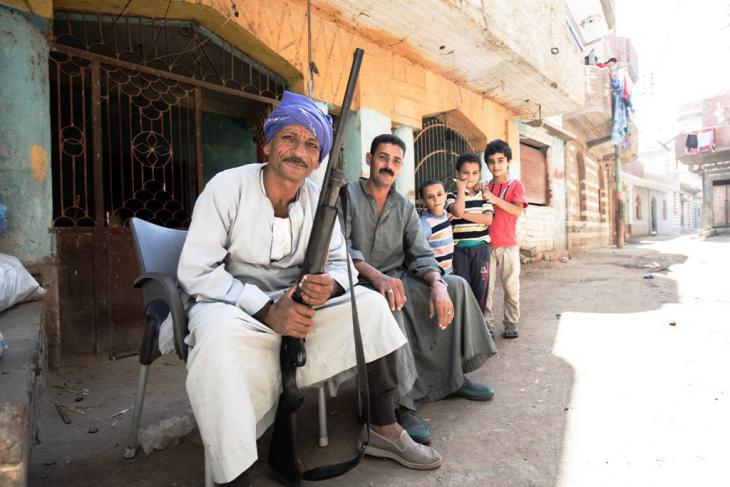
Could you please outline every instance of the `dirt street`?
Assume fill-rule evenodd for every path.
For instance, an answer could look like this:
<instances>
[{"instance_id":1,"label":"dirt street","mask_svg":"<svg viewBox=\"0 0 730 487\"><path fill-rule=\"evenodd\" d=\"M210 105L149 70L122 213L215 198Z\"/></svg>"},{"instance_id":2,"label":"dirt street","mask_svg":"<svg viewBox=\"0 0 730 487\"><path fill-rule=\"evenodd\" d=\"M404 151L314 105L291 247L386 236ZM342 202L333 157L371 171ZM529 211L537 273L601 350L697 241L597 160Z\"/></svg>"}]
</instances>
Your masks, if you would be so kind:
<instances>
[{"instance_id":1,"label":"dirt street","mask_svg":"<svg viewBox=\"0 0 730 487\"><path fill-rule=\"evenodd\" d=\"M702 240L685 236L671 239L649 239L620 250L606 249L578 255L567 262L542 262L525 266L522 275L522 334L518 340L496 339L499 353L472 377L495 388L496 397L490 404L451 399L429 404L420 413L434 431L433 445L444 455L443 467L431 472L408 471L389 461L366 458L355 471L320 486L646 486L727 485L730 389L730 353L729 316L730 236ZM137 379L137 360L133 357L115 361L92 358L75 359L49 378L37 444L32 451L30 486L200 486L203 482L203 451L195 432L182 439L179 445L145 456L141 451L134 460L122 459ZM170 355L152 364L142 426L187 413L189 407L184 389L184 366ZM329 422L334 444L322 451L316 447L316 402L311 392L300 415L306 452L320 455L337 453L352 407L351 386L329 401ZM276 485L261 459L253 470L254 486ZM268 435L258 443L264 460L268 451ZM56 405L60 405L70 423L65 425Z\"/></svg>"}]
</instances>

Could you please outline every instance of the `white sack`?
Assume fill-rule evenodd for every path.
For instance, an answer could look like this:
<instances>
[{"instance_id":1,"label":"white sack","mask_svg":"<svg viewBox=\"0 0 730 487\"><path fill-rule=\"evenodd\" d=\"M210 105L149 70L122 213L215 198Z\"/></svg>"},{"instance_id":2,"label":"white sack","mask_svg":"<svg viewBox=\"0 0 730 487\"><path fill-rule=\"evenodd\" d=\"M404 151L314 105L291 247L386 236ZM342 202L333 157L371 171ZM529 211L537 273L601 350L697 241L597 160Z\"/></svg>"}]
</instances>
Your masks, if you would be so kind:
<instances>
[{"instance_id":1,"label":"white sack","mask_svg":"<svg viewBox=\"0 0 730 487\"><path fill-rule=\"evenodd\" d=\"M0 312L10 308L15 305L23 302L35 300L42 298L46 292L23 266L21 262L15 257L0 253Z\"/></svg>"}]
</instances>

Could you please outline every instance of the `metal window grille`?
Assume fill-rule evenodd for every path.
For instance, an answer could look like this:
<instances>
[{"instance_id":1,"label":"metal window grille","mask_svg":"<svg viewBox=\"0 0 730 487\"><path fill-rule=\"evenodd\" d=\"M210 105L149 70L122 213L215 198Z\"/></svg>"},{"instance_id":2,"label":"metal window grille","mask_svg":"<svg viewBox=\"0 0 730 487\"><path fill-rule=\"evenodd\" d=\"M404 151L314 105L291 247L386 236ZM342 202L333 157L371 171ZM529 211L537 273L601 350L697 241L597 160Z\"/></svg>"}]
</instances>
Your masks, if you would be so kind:
<instances>
[{"instance_id":1,"label":"metal window grille","mask_svg":"<svg viewBox=\"0 0 730 487\"><path fill-rule=\"evenodd\" d=\"M213 93L245 99L252 119L261 122L261 114L281 97L287 85L283 80L195 23L172 20L65 12L55 12L53 23L50 62L54 214L54 227L123 227L133 215L169 227L187 227L195 199L204 184L201 138L203 93Z\"/></svg>"},{"instance_id":2,"label":"metal window grille","mask_svg":"<svg viewBox=\"0 0 730 487\"><path fill-rule=\"evenodd\" d=\"M466 152L474 152L473 148L466 138L454 128L434 117L423 119L423 128L414 136L415 166L415 185L417 189L425 181L431 179L437 179L443 182L446 189L453 189L452 178L454 178L454 164L459 155Z\"/></svg>"}]
</instances>

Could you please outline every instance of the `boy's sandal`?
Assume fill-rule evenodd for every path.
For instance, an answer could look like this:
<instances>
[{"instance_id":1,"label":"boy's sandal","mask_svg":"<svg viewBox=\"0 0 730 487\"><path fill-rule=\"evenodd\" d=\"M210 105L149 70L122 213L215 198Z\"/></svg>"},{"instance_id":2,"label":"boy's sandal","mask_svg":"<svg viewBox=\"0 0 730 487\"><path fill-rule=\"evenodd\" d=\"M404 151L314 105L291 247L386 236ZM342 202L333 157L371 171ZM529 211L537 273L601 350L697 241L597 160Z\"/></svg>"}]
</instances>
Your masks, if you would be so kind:
<instances>
[{"instance_id":1,"label":"boy's sandal","mask_svg":"<svg viewBox=\"0 0 730 487\"><path fill-rule=\"evenodd\" d=\"M519 337L519 331L516 325L505 325L505 328L503 333L503 337L506 338L515 338Z\"/></svg>"}]
</instances>

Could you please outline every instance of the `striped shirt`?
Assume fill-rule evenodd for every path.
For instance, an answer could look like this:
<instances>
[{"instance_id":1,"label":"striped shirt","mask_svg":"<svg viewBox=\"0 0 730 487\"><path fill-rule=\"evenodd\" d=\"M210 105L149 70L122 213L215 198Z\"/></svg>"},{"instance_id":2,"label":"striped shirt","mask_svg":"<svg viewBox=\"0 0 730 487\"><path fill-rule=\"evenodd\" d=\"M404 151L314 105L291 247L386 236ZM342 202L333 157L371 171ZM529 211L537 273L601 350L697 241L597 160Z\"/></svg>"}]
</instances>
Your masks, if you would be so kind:
<instances>
[{"instance_id":1,"label":"striped shirt","mask_svg":"<svg viewBox=\"0 0 730 487\"><path fill-rule=\"evenodd\" d=\"M451 223L448 213L445 212L443 216L436 216L425 210L421 216L420 221L426 238L432 250L439 265L444 271L447 274L452 272L452 262L454 246Z\"/></svg>"},{"instance_id":2,"label":"striped shirt","mask_svg":"<svg viewBox=\"0 0 730 487\"><path fill-rule=\"evenodd\" d=\"M456 246L468 246L478 244L481 242L490 243L488 225L481 224L470 222L462 218L452 220L454 242ZM465 213L478 214L482 214L489 211L494 212L493 204L484 201L481 190L474 195L465 195ZM453 193L448 193L446 203L446 208L448 208L456 202L456 195Z\"/></svg>"}]
</instances>

